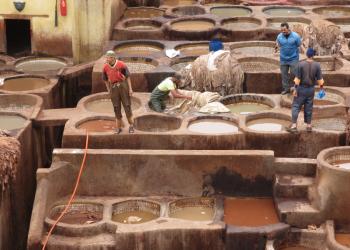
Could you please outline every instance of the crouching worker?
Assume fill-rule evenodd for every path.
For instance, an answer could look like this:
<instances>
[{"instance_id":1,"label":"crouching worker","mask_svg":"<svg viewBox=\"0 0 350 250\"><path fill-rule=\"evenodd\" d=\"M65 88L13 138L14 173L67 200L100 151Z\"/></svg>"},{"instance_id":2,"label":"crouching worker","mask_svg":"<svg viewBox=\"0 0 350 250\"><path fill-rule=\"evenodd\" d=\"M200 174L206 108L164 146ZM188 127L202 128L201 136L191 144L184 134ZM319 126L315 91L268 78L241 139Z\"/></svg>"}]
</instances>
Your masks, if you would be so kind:
<instances>
[{"instance_id":1,"label":"crouching worker","mask_svg":"<svg viewBox=\"0 0 350 250\"><path fill-rule=\"evenodd\" d=\"M106 62L103 68L103 79L106 85L107 91L109 92L111 100L113 105L116 118L116 133L120 134L124 125L122 120L121 105L123 105L124 110L130 126L129 129L129 133L134 133L133 123L133 119L131 107L131 97L133 93L131 82L129 75L130 75L129 71L125 63L117 59L116 55L114 51L107 51L106 56Z\"/></svg>"},{"instance_id":2,"label":"crouching worker","mask_svg":"<svg viewBox=\"0 0 350 250\"><path fill-rule=\"evenodd\" d=\"M297 132L297 121L298 115L303 105L304 107L304 121L307 125L306 132L312 132L312 128L311 123L313 107L313 101L315 93L314 85L318 84L322 91L324 82L321 70L320 63L314 61L313 57L315 53L312 48L308 48L306 53L307 57L306 61L299 62L296 72L296 76L294 80L295 84L293 94L294 96L292 106L292 124L287 130L288 132L295 133Z\"/></svg>"},{"instance_id":3,"label":"crouching worker","mask_svg":"<svg viewBox=\"0 0 350 250\"><path fill-rule=\"evenodd\" d=\"M173 76L169 77L164 80L156 87L154 89L151 94L150 100L149 100L148 104L151 109L157 112L163 112L166 106L165 104L165 100L168 96L170 92L174 98L181 98L190 100L192 99L191 97L180 94L177 89L181 81L181 75L177 73Z\"/></svg>"}]
</instances>

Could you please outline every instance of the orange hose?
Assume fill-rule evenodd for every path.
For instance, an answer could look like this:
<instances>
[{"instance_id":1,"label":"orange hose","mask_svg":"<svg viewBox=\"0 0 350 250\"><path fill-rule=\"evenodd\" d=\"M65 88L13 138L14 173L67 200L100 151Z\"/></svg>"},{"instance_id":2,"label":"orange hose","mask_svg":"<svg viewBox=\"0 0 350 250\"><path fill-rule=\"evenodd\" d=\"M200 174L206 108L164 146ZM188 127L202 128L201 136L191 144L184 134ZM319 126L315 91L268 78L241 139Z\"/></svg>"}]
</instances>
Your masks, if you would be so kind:
<instances>
[{"instance_id":1,"label":"orange hose","mask_svg":"<svg viewBox=\"0 0 350 250\"><path fill-rule=\"evenodd\" d=\"M42 250L45 250L47 244L50 236L51 236L52 233L57 224L68 210L68 209L73 201L77 190L78 188L80 179L85 165L88 148L88 144L89 138L88 132L86 129L86 142L85 146L83 159L81 164L79 172L74 189L72 194L67 204L61 214L54 223L50 229L43 244Z\"/></svg>"}]
</instances>

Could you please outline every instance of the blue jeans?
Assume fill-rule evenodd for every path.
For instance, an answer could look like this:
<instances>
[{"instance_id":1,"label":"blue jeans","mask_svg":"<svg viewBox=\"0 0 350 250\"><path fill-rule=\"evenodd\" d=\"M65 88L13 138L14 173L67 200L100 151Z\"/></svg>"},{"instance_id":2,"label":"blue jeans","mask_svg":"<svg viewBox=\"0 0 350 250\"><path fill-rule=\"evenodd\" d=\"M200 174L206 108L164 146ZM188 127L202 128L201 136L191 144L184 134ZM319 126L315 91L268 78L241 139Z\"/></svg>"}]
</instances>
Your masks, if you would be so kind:
<instances>
[{"instance_id":1,"label":"blue jeans","mask_svg":"<svg viewBox=\"0 0 350 250\"><path fill-rule=\"evenodd\" d=\"M313 102L315 90L314 87L309 87L299 86L297 89L297 97L294 97L292 105L292 122L295 123L297 122L298 115L302 107L303 105L304 107L304 122L308 124L311 124L312 115L313 107Z\"/></svg>"},{"instance_id":2,"label":"blue jeans","mask_svg":"<svg viewBox=\"0 0 350 250\"><path fill-rule=\"evenodd\" d=\"M280 68L282 79L282 87L283 91L289 91L291 86L290 83L290 78L292 77L293 80L294 76L295 78L298 61L294 61L294 62L280 64ZM289 70L290 72L292 74L289 74Z\"/></svg>"}]
</instances>

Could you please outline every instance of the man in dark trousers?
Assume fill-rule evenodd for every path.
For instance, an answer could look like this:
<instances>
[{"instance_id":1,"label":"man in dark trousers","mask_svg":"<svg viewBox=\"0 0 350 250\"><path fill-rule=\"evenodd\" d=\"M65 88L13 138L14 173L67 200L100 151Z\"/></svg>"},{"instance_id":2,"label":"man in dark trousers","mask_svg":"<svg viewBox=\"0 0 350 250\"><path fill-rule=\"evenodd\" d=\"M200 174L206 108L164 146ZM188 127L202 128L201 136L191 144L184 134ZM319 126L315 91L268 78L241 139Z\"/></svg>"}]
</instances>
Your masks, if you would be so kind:
<instances>
[{"instance_id":1,"label":"man in dark trousers","mask_svg":"<svg viewBox=\"0 0 350 250\"><path fill-rule=\"evenodd\" d=\"M292 125L286 130L292 133L297 132L297 121L298 115L303 105L304 107L304 121L307 125L306 131L311 133L312 129L311 122L312 117L313 105L313 101L315 93L314 85L318 84L322 90L324 83L321 70L320 63L314 61L313 58L315 52L312 48L308 48L306 54L308 58L304 61L300 62L297 67L296 74L294 81L295 83L293 93L294 97L292 105Z\"/></svg>"},{"instance_id":2,"label":"man in dark trousers","mask_svg":"<svg viewBox=\"0 0 350 250\"><path fill-rule=\"evenodd\" d=\"M130 75L129 71L125 63L120 60L118 60L114 51L107 51L106 56L106 62L103 68L103 79L106 85L107 91L109 92L111 100L113 105L116 118L116 132L117 134L121 133L123 125L121 109L122 104L130 126L129 129L129 133L134 133L133 124L134 123L132 114L131 105L131 98L133 92L129 75Z\"/></svg>"}]
</instances>

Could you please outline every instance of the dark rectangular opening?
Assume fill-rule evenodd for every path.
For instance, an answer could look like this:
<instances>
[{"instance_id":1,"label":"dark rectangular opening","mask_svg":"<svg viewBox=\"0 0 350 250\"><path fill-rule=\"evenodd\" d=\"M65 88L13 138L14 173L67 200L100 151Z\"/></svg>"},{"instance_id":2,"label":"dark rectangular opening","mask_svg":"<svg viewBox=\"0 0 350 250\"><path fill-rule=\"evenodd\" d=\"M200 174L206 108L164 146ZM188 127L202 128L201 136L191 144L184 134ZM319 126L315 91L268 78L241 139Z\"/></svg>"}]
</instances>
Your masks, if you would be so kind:
<instances>
[{"instance_id":1,"label":"dark rectangular opening","mask_svg":"<svg viewBox=\"0 0 350 250\"><path fill-rule=\"evenodd\" d=\"M7 54L17 57L30 55L31 53L31 37L30 24L30 20L20 19L5 19L6 35Z\"/></svg>"}]
</instances>

